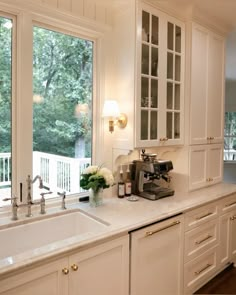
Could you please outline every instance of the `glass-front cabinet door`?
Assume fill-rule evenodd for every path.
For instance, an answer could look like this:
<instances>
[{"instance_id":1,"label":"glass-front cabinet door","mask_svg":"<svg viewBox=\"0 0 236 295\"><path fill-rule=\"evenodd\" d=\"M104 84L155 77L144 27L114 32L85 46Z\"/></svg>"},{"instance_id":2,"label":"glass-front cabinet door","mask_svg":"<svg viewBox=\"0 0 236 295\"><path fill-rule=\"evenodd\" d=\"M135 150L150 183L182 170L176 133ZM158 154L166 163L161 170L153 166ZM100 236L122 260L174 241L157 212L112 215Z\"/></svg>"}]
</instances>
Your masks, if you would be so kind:
<instances>
[{"instance_id":1,"label":"glass-front cabinet door","mask_svg":"<svg viewBox=\"0 0 236 295\"><path fill-rule=\"evenodd\" d=\"M183 89L184 33L183 24L179 22L163 13L151 8L147 5L142 5L139 11L138 30L138 65L137 92L138 96L137 99L136 114L137 118L136 123L136 147L144 147L171 144L181 144L183 137L183 120L182 116L183 100Z\"/></svg>"},{"instance_id":2,"label":"glass-front cabinet door","mask_svg":"<svg viewBox=\"0 0 236 295\"><path fill-rule=\"evenodd\" d=\"M141 117L141 121L140 140L145 141L150 139L153 140L158 140L158 131L159 95L158 91L159 75L159 70L158 66L159 58L159 18L145 11L142 11L142 21L141 62L141 98L140 103Z\"/></svg>"}]
</instances>

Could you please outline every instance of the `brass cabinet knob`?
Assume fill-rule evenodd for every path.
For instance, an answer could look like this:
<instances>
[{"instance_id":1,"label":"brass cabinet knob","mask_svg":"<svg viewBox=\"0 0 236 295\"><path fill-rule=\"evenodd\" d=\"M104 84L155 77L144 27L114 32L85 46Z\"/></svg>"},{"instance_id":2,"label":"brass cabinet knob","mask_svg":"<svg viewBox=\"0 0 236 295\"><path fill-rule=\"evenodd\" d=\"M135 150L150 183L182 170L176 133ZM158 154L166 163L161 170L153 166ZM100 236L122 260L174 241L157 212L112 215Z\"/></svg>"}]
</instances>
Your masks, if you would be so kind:
<instances>
[{"instance_id":1,"label":"brass cabinet knob","mask_svg":"<svg viewBox=\"0 0 236 295\"><path fill-rule=\"evenodd\" d=\"M63 268L62 270L63 274L68 275L69 273L69 269L67 268Z\"/></svg>"},{"instance_id":2,"label":"brass cabinet knob","mask_svg":"<svg viewBox=\"0 0 236 295\"><path fill-rule=\"evenodd\" d=\"M74 264L71 266L71 267L73 271L77 271L78 269L78 265Z\"/></svg>"}]
</instances>

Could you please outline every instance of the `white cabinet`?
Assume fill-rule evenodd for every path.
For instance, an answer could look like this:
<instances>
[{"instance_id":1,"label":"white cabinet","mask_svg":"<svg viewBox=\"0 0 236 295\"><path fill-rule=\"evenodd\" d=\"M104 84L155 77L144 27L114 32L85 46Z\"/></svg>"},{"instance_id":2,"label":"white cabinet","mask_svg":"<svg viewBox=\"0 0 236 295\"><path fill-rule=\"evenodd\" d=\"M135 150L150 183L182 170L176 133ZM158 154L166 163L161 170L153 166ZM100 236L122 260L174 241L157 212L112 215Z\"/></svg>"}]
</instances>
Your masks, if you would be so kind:
<instances>
[{"instance_id":1,"label":"white cabinet","mask_svg":"<svg viewBox=\"0 0 236 295\"><path fill-rule=\"evenodd\" d=\"M0 280L0 294L9 295L80 295L92 295L97 294L108 295L112 294L117 295L128 295L129 263L129 240L128 235L96 246L91 248L47 264L37 267L31 269L16 275Z\"/></svg>"},{"instance_id":2,"label":"white cabinet","mask_svg":"<svg viewBox=\"0 0 236 295\"><path fill-rule=\"evenodd\" d=\"M95 247L85 251L83 251L69 257L69 264L71 267L71 273L69 277L69 294L78 295L92 295L96 294L109 295L128 295L129 281L129 241L128 236ZM74 266L76 270L73 270Z\"/></svg>"},{"instance_id":3,"label":"white cabinet","mask_svg":"<svg viewBox=\"0 0 236 295\"><path fill-rule=\"evenodd\" d=\"M183 261L183 249L182 245L183 235L182 216L178 216L144 228L131 233L131 295L141 295L145 294L152 295L160 294L171 295L182 295L183 293L182 285Z\"/></svg>"},{"instance_id":4,"label":"white cabinet","mask_svg":"<svg viewBox=\"0 0 236 295\"><path fill-rule=\"evenodd\" d=\"M232 195L234 196L228 197L226 198L221 201L221 211L222 215L220 217L220 245L219 260L220 266L224 267L227 263L232 261L236 262L236 235L235 237L236 229L236 195Z\"/></svg>"},{"instance_id":5,"label":"white cabinet","mask_svg":"<svg viewBox=\"0 0 236 295\"><path fill-rule=\"evenodd\" d=\"M222 180L223 158L223 148L222 144L214 144L210 145L196 145L190 147L190 153L189 176L189 189L192 190L214 184Z\"/></svg>"},{"instance_id":6,"label":"white cabinet","mask_svg":"<svg viewBox=\"0 0 236 295\"><path fill-rule=\"evenodd\" d=\"M29 270L23 271L19 274L7 278L0 281L0 294L9 295L46 295L68 295L68 280L66 275L61 271L66 267L68 263L67 258L63 258L53 262L43 265Z\"/></svg>"},{"instance_id":7,"label":"white cabinet","mask_svg":"<svg viewBox=\"0 0 236 295\"><path fill-rule=\"evenodd\" d=\"M191 294L194 292L204 284L216 273L218 266L218 251L219 237L218 208L217 203L215 202L209 204L185 213L185 223L184 254L184 294Z\"/></svg>"},{"instance_id":8,"label":"white cabinet","mask_svg":"<svg viewBox=\"0 0 236 295\"><path fill-rule=\"evenodd\" d=\"M136 147L148 147L162 145L183 144L183 107L184 67L185 37L184 24L162 12L155 9L147 5L142 4L139 10L137 32L138 59L137 86L136 117Z\"/></svg>"},{"instance_id":9,"label":"white cabinet","mask_svg":"<svg viewBox=\"0 0 236 295\"><path fill-rule=\"evenodd\" d=\"M190 114L190 144L197 144L216 143L223 142L224 109L224 38L199 25L194 23L192 26L192 48L191 71L191 91Z\"/></svg>"}]
</instances>

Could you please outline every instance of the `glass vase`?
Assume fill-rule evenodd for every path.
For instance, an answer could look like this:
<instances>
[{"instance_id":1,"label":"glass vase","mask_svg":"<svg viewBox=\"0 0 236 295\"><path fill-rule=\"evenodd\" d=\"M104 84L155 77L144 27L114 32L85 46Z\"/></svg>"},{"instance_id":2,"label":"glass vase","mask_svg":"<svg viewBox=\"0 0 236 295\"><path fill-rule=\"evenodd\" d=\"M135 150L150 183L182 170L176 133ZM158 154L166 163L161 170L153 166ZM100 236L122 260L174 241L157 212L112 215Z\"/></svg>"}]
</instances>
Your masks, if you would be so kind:
<instances>
[{"instance_id":1,"label":"glass vase","mask_svg":"<svg viewBox=\"0 0 236 295\"><path fill-rule=\"evenodd\" d=\"M89 190L89 202L91 207L97 207L101 205L102 205L103 201L103 190L104 189L100 188L96 190L90 189Z\"/></svg>"}]
</instances>

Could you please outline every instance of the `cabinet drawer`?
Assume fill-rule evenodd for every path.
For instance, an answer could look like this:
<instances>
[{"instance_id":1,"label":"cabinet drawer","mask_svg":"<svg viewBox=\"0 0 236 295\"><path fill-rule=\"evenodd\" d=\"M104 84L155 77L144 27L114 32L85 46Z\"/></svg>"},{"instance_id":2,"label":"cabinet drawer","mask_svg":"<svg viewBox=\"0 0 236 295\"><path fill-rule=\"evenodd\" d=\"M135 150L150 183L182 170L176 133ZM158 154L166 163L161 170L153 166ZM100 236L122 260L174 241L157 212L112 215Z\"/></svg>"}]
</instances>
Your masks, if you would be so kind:
<instances>
[{"instance_id":1,"label":"cabinet drawer","mask_svg":"<svg viewBox=\"0 0 236 295\"><path fill-rule=\"evenodd\" d=\"M196 290L206 282L207 282L214 273L216 271L217 263L217 246L214 246L216 247L212 248L197 258L185 264L184 271L184 283L186 294L189 290L194 291Z\"/></svg>"},{"instance_id":2,"label":"cabinet drawer","mask_svg":"<svg viewBox=\"0 0 236 295\"><path fill-rule=\"evenodd\" d=\"M186 262L196 257L214 246L218 243L218 231L219 233L217 219L214 219L209 222L198 227L192 230L187 232L185 235L185 251L184 256L185 262Z\"/></svg>"},{"instance_id":3,"label":"cabinet drawer","mask_svg":"<svg viewBox=\"0 0 236 295\"><path fill-rule=\"evenodd\" d=\"M220 202L219 209L220 207L220 213L224 213L233 210L231 209L236 209L236 194L234 194L232 195L222 199Z\"/></svg>"},{"instance_id":4,"label":"cabinet drawer","mask_svg":"<svg viewBox=\"0 0 236 295\"><path fill-rule=\"evenodd\" d=\"M201 207L193 210L185 214L185 230L187 231L196 227L217 217L218 213L218 209L217 204L216 202Z\"/></svg>"}]
</instances>

